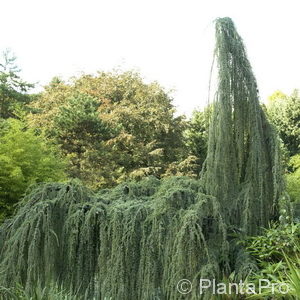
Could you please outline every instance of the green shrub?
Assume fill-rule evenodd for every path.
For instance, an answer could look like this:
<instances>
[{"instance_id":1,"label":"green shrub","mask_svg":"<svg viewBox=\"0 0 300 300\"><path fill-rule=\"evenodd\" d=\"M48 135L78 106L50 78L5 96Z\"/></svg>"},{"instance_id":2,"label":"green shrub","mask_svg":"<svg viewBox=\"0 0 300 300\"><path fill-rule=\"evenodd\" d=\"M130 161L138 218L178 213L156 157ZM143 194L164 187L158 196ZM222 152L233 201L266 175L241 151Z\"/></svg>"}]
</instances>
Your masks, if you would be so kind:
<instances>
[{"instance_id":1,"label":"green shrub","mask_svg":"<svg viewBox=\"0 0 300 300\"><path fill-rule=\"evenodd\" d=\"M252 237L248 240L249 243L247 249L256 258L260 270L250 276L250 280L257 285L260 279L268 280L273 284L280 285L285 284L288 289L288 294L282 294L279 289L265 288L262 293L261 293L247 297L250 299L299 299L300 291L300 223L292 224L279 225L273 224L270 229L266 229L264 235Z\"/></svg>"},{"instance_id":2,"label":"green shrub","mask_svg":"<svg viewBox=\"0 0 300 300\"><path fill-rule=\"evenodd\" d=\"M299 202L300 204L300 153L296 155L292 156L289 163L289 167L291 171L291 172L286 175L287 187L288 192L292 201L295 202Z\"/></svg>"},{"instance_id":3,"label":"green shrub","mask_svg":"<svg viewBox=\"0 0 300 300\"><path fill-rule=\"evenodd\" d=\"M262 235L249 238L249 244L247 248L250 253L260 262L278 262L285 258L284 257L283 251L288 255L292 254L296 249L296 245L300 238L300 223L295 224L286 224L284 225L272 224L270 228L265 230L264 234Z\"/></svg>"},{"instance_id":4,"label":"green shrub","mask_svg":"<svg viewBox=\"0 0 300 300\"><path fill-rule=\"evenodd\" d=\"M40 182L60 181L65 179L64 167L64 163L58 154L58 149L48 144L42 136L37 136L32 129L26 129L25 125L20 121L13 119L9 119L2 130L0 138L0 204L2 217L9 214L13 211L13 207L22 196L28 187L33 184Z\"/></svg>"}]
</instances>

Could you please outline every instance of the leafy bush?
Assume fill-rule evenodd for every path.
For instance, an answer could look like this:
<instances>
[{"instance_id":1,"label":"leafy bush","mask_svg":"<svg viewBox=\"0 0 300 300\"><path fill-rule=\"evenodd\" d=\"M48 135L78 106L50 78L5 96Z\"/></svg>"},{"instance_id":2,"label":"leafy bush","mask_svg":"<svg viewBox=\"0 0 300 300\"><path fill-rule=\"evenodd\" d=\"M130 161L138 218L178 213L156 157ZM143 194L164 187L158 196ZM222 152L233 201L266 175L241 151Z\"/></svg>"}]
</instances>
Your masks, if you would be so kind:
<instances>
[{"instance_id":1,"label":"leafy bush","mask_svg":"<svg viewBox=\"0 0 300 300\"><path fill-rule=\"evenodd\" d=\"M289 163L289 167L291 171L291 172L286 175L287 185L287 189L292 201L295 202L300 202L300 153L296 155L292 156Z\"/></svg>"},{"instance_id":2,"label":"leafy bush","mask_svg":"<svg viewBox=\"0 0 300 300\"><path fill-rule=\"evenodd\" d=\"M249 299L297 299L300 294L300 229L300 223L296 224L291 224L279 225L273 224L270 229L266 229L264 235L252 237L247 241L250 243L247 248L256 259L260 268L261 269L250 277L251 281L258 283L260 279L268 280L274 284L285 284L288 289L288 294L282 294L279 289L265 288L262 293L250 296Z\"/></svg>"},{"instance_id":3,"label":"leafy bush","mask_svg":"<svg viewBox=\"0 0 300 300\"><path fill-rule=\"evenodd\" d=\"M3 129L0 138L0 195L1 215L6 215L12 212L14 204L19 200L30 185L40 182L59 181L65 179L64 167L64 163L58 154L58 150L46 143L42 136L37 136L34 131L30 129L26 129L25 125L20 121L13 119L9 119Z\"/></svg>"},{"instance_id":4,"label":"leafy bush","mask_svg":"<svg viewBox=\"0 0 300 300\"><path fill-rule=\"evenodd\" d=\"M283 250L287 255L293 254L296 249L296 245L300 238L300 223L295 224L287 224L283 225L273 224L270 228L265 230L265 234L258 236L252 237L249 239L250 243L247 248L250 253L260 262L266 261L269 262L278 262L284 258Z\"/></svg>"},{"instance_id":5,"label":"leafy bush","mask_svg":"<svg viewBox=\"0 0 300 300\"><path fill-rule=\"evenodd\" d=\"M201 168L207 155L207 149L209 121L210 116L212 112L212 106L207 106L203 111L199 111L195 110L188 124L187 130L185 132L185 137L187 146L191 155L197 157L197 161L198 165L197 171L194 173L199 174Z\"/></svg>"},{"instance_id":6,"label":"leafy bush","mask_svg":"<svg viewBox=\"0 0 300 300\"><path fill-rule=\"evenodd\" d=\"M252 281L258 282L260 279L267 280L272 283L270 287L266 287L261 291L254 295L247 297L247 299L280 299L284 300L291 299L299 299L300 291L300 255L299 257L300 250L299 243L294 245L295 252L291 257L287 255L282 251L284 258L280 261L276 263L268 263L266 262L260 266L264 266L259 273L257 273L253 276L251 276Z\"/></svg>"},{"instance_id":7,"label":"leafy bush","mask_svg":"<svg viewBox=\"0 0 300 300\"><path fill-rule=\"evenodd\" d=\"M299 153L300 137L300 126L299 122L300 118L300 102L299 91L295 90L290 96L285 95L279 91L275 92L270 98L267 107L267 112L270 119L273 124L274 124L290 155L294 155Z\"/></svg>"}]
</instances>

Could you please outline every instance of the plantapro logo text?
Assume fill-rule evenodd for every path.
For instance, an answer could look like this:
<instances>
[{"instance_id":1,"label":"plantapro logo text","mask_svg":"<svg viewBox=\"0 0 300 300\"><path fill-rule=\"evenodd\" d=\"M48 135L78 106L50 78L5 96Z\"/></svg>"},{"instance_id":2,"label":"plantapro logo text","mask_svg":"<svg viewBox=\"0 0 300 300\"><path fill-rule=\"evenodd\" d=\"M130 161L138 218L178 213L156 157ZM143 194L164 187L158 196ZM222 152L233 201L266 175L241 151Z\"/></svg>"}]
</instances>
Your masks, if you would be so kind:
<instances>
[{"instance_id":1,"label":"plantapro logo text","mask_svg":"<svg viewBox=\"0 0 300 300\"><path fill-rule=\"evenodd\" d=\"M251 295L260 294L267 290L271 294L281 294L283 295L289 293L289 285L285 283L272 283L267 279L260 279L257 284L248 282L246 283L241 280L239 283L222 283L224 282L217 283L215 279L200 279L199 283L199 287L193 287L193 285L190 281L186 279L181 279L177 284L177 289L179 293L184 294L188 294L192 292L194 288L199 289L199 294L204 294L209 291L214 295Z\"/></svg>"}]
</instances>

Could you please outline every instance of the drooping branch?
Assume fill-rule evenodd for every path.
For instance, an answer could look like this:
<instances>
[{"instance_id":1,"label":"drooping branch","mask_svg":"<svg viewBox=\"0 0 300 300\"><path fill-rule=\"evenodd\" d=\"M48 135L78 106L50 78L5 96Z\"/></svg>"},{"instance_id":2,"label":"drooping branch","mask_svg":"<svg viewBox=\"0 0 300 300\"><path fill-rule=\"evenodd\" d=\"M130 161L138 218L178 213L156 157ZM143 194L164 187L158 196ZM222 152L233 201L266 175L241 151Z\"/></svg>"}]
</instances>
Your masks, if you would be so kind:
<instances>
[{"instance_id":1,"label":"drooping branch","mask_svg":"<svg viewBox=\"0 0 300 300\"><path fill-rule=\"evenodd\" d=\"M227 18L216 19L216 37L215 56L218 72L218 84L214 102L209 132L208 153L202 176L206 193L215 196L219 200L224 215L228 224L235 225L248 234L255 234L272 219L278 216L279 200L283 190L282 174L278 141L276 133L268 121L260 105L257 84L241 38L237 32L231 19Z\"/></svg>"}]
</instances>

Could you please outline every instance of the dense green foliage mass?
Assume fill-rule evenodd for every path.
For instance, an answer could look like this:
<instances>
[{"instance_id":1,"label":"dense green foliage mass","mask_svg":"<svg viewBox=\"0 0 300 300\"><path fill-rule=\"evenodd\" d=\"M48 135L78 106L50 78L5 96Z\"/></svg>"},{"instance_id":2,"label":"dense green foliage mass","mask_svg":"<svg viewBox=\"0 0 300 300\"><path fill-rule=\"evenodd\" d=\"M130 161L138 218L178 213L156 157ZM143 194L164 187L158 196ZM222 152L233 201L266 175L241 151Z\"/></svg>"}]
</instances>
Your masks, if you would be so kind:
<instances>
[{"instance_id":1,"label":"dense green foliage mass","mask_svg":"<svg viewBox=\"0 0 300 300\"><path fill-rule=\"evenodd\" d=\"M296 250L297 243L299 242L300 236L300 223L294 224L289 224L279 225L275 223L268 228L263 230L263 235L249 238L250 243L248 245L247 249L261 262L267 261L268 262L273 262L279 263L284 257L284 253L281 251L284 250L286 254L293 255Z\"/></svg>"},{"instance_id":2,"label":"dense green foliage mass","mask_svg":"<svg viewBox=\"0 0 300 300\"><path fill-rule=\"evenodd\" d=\"M169 95L156 83L145 84L139 75L131 72L119 73L101 73L94 76L84 75L67 83L55 78L31 106L33 113L28 116L28 122L35 128L42 129L48 137L52 138L61 146L64 153L70 160L69 175L80 179L93 188L108 187L129 179L152 175L159 177L179 172L183 173L187 165L187 172L193 169L194 161L188 157L187 150L183 138L183 132L186 126L183 118L174 116L174 108Z\"/></svg>"},{"instance_id":3,"label":"dense green foliage mass","mask_svg":"<svg viewBox=\"0 0 300 300\"><path fill-rule=\"evenodd\" d=\"M43 137L37 136L32 129L27 129L22 122L14 119L9 119L2 124L2 132L0 138L0 200L1 216L9 214L13 211L13 207L25 192L28 187L33 184L38 182L59 181L65 179L64 166L64 161L59 157L58 150L48 144Z\"/></svg>"},{"instance_id":4,"label":"dense green foliage mass","mask_svg":"<svg viewBox=\"0 0 300 300\"><path fill-rule=\"evenodd\" d=\"M284 159L286 161L286 165L287 173L286 171L287 190L293 202L300 202L300 172L299 174L300 160L299 156L300 154L300 99L297 89L289 96L288 96L279 91L275 92L269 99L269 101L266 107L270 121L274 124L283 142L283 149L286 151ZM295 204L296 216L300 218L299 204Z\"/></svg>"},{"instance_id":5,"label":"dense green foliage mass","mask_svg":"<svg viewBox=\"0 0 300 300\"><path fill-rule=\"evenodd\" d=\"M285 214L289 216L283 184L279 142L258 101L257 86L242 42L230 18L216 19L216 36L215 59L218 72L218 85L215 100L211 107L207 155L199 180L186 177L157 178L148 177L139 182L130 182L121 184L112 189L100 189L96 194L77 182L40 185L28 193L15 216L6 220L0 229L0 284L8 288L19 282L29 294L39 284L49 287L55 283L77 294L76 298L97 299L184 299L188 297L177 291L176 286L180 279L189 279L195 287L201 278L221 279L234 271L237 279L245 278L256 265L237 240L245 235L260 234L272 219L279 220L280 206L285 207ZM101 74L97 77L81 77L70 85L55 80L36 104L37 113L30 116L31 125L47 123L48 135L54 137L69 155L86 155L88 147L92 149L112 146L111 152L121 156L108 162L116 164L121 170L115 181L129 177L137 178L151 174L162 177L167 170L164 166L179 159L182 153L177 140L182 135L180 119L174 118L170 101L157 85L144 85L140 79L127 74L120 76ZM211 299L211 289L201 296L196 288L189 295L190 299ZM63 144L69 133L78 140ZM100 164L91 169L97 174ZM78 171L83 171L82 159ZM78 133L85 129L86 136Z\"/></svg>"},{"instance_id":6,"label":"dense green foliage mass","mask_svg":"<svg viewBox=\"0 0 300 300\"><path fill-rule=\"evenodd\" d=\"M256 284L257 284L259 280L267 280L276 286L283 284L288 293L284 294L277 288L268 287L249 299L268 299L272 298L285 300L290 299L298 299L300 292L300 223L291 223L281 224L275 223L271 224L270 228L264 230L263 234L255 237L250 237L246 242L247 249L255 259L260 269L258 270L247 279Z\"/></svg>"},{"instance_id":7,"label":"dense green foliage mass","mask_svg":"<svg viewBox=\"0 0 300 300\"><path fill-rule=\"evenodd\" d=\"M269 99L267 107L267 112L271 122L275 125L285 146L287 149L290 156L300 153L300 98L299 94L296 89L290 96L288 96L279 91L275 92Z\"/></svg>"},{"instance_id":8,"label":"dense green foliage mass","mask_svg":"<svg viewBox=\"0 0 300 300\"><path fill-rule=\"evenodd\" d=\"M299 154L292 156L289 162L289 165L290 171L286 176L287 185L287 189L292 201L300 204L300 154ZM300 217L300 212L298 212L298 217Z\"/></svg>"},{"instance_id":9,"label":"dense green foliage mass","mask_svg":"<svg viewBox=\"0 0 300 300\"><path fill-rule=\"evenodd\" d=\"M113 182L113 159L110 155L110 151L105 142L110 139L113 135L114 130L105 122L100 119L97 111L99 104L97 100L89 95L79 94L72 96L68 99L67 105L59 107L59 111L54 118L53 128L49 128L51 135L61 147L62 151L71 163L68 169L69 176L81 179L95 187L101 186L104 180L108 186Z\"/></svg>"},{"instance_id":10,"label":"dense green foliage mass","mask_svg":"<svg viewBox=\"0 0 300 300\"><path fill-rule=\"evenodd\" d=\"M186 129L185 134L186 143L189 151L191 155L195 156L197 159L198 167L196 171L199 175L204 162L207 155L207 144L208 140L209 124L211 112L211 107L209 106L202 111L198 110L194 111Z\"/></svg>"}]
</instances>

